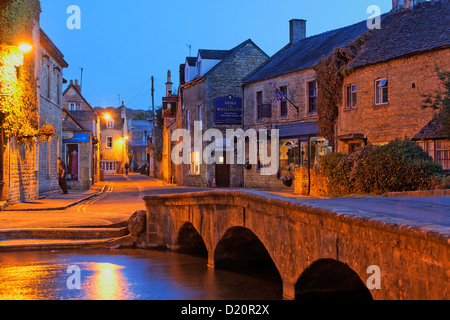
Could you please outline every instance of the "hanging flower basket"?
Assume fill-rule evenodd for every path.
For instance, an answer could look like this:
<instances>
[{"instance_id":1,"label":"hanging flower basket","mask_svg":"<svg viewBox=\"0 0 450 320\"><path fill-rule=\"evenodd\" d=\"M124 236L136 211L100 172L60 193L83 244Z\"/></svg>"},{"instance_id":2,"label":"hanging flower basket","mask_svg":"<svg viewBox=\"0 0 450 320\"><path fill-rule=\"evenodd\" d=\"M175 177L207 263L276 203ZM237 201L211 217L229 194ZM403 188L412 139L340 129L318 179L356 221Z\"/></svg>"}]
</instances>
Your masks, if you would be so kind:
<instances>
[{"instance_id":1,"label":"hanging flower basket","mask_svg":"<svg viewBox=\"0 0 450 320\"><path fill-rule=\"evenodd\" d=\"M56 131L52 125L44 125L38 130L37 135L37 136L41 142L51 141L51 138L56 135Z\"/></svg>"}]
</instances>

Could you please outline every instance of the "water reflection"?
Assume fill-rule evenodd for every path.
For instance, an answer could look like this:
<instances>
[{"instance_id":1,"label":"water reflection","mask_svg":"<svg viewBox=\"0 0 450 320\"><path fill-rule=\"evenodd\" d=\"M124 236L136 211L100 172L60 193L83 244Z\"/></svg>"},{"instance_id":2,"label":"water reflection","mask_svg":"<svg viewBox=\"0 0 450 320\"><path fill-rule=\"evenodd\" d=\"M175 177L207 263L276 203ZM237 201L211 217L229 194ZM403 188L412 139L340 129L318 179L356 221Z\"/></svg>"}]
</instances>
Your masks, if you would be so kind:
<instances>
[{"instance_id":1,"label":"water reflection","mask_svg":"<svg viewBox=\"0 0 450 320\"><path fill-rule=\"evenodd\" d=\"M172 253L140 250L96 250L90 251L43 252L29 252L1 253L0 258L0 300L22 300L26 299L39 300L79 299L96 300L121 300L138 299L161 300L177 300L264 299L269 300L282 298L281 284L221 270L214 270L206 266L206 259ZM70 265L77 265L81 271L81 290L71 290L67 289L67 280L70 275L65 272Z\"/></svg>"}]
</instances>

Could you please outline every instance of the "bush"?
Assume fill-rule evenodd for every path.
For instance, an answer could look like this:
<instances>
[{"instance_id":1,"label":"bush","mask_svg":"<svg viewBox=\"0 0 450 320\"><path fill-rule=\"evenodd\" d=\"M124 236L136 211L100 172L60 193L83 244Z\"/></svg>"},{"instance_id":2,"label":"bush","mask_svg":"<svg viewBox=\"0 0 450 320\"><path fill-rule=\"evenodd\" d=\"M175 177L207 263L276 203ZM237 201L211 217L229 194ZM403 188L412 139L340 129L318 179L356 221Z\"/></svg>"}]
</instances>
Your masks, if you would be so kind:
<instances>
[{"instance_id":1,"label":"bush","mask_svg":"<svg viewBox=\"0 0 450 320\"><path fill-rule=\"evenodd\" d=\"M382 194L388 192L433 189L438 187L439 179L443 174L442 166L434 162L430 156L418 145L410 141L396 140L382 146L374 146L370 145L347 156L341 154L327 155L321 159L321 173L330 179L330 193L334 195L341 195L353 193L366 194Z\"/></svg>"}]
</instances>

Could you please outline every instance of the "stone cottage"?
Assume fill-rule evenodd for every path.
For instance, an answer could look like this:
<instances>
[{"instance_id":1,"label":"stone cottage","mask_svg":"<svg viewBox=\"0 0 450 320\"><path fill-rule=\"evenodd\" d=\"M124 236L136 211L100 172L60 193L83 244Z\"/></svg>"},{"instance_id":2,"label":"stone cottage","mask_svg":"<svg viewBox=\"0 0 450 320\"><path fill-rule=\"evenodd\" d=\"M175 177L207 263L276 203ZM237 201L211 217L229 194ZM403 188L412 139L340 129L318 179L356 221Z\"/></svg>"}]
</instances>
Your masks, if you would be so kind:
<instances>
[{"instance_id":1,"label":"stone cottage","mask_svg":"<svg viewBox=\"0 0 450 320\"><path fill-rule=\"evenodd\" d=\"M94 183L99 181L100 177L100 150L99 146L100 136L100 117L83 96L81 92L81 87L76 79L74 83L72 79L63 94L64 118L65 125L63 145L63 160L66 164L67 168L67 174L66 178L69 188L74 189L89 189Z\"/></svg>"},{"instance_id":2,"label":"stone cottage","mask_svg":"<svg viewBox=\"0 0 450 320\"><path fill-rule=\"evenodd\" d=\"M331 147L327 140L318 135L317 94L320 89L314 68L317 62L329 54L337 47L345 45L367 31L367 25L366 21L306 38L306 20L294 19L289 24L290 42L259 68L244 79L244 123L245 129L279 129L279 135L279 156L280 169L277 175L265 175L261 173L263 166L259 161L257 165L248 166L244 171L244 186L252 188L284 188L283 178L293 178L295 168L300 167L311 168L315 163L318 155L332 151ZM277 98L275 88L284 94Z\"/></svg>"},{"instance_id":3,"label":"stone cottage","mask_svg":"<svg viewBox=\"0 0 450 320\"><path fill-rule=\"evenodd\" d=\"M225 138L225 130L242 128L242 102L243 96L241 80L266 61L269 57L256 45L250 39L230 50L199 50L194 67L190 58L184 67L191 72L186 72L183 80L184 84L180 86L177 119L177 128L185 128L193 138L196 129L203 134L207 129L214 128L220 130ZM204 142L202 146L196 149L192 140L192 149L189 156L190 164L177 165L176 176L177 184L181 185L202 187L212 185L214 180L219 187L238 187L243 185L243 169L242 165L226 163L225 158L217 156L215 164L207 164L203 162L202 151L212 142ZM216 142L216 146L213 151L217 153L230 151L231 141L222 140ZM231 112L223 112L221 106L225 103L230 103L234 106ZM199 124L197 129L195 123Z\"/></svg>"},{"instance_id":4,"label":"stone cottage","mask_svg":"<svg viewBox=\"0 0 450 320\"><path fill-rule=\"evenodd\" d=\"M63 107L62 87L63 85L63 69L69 67L63 55L41 28L40 33L40 106L39 110L40 114L40 126L51 125L54 129L56 133L51 139L40 144L38 149L39 167L39 197L53 192L58 192L59 188L57 172L57 157L61 157L62 147L62 129Z\"/></svg>"},{"instance_id":5,"label":"stone cottage","mask_svg":"<svg viewBox=\"0 0 450 320\"><path fill-rule=\"evenodd\" d=\"M348 153L361 146L369 144L383 144L396 139L410 139L421 140L424 148L439 162L448 168L450 145L444 141L442 136L436 137L435 122L430 123L436 114L433 110L422 108L426 94L432 93L441 86L436 70L436 66L442 70L450 70L450 27L447 18L450 12L450 1L446 0L425 2L421 1L407 2L393 0L393 10L384 17L381 29L373 32L354 61L346 67L347 75L344 79L342 103L339 107L339 114L336 126L336 135L338 140L337 151Z\"/></svg>"}]
</instances>

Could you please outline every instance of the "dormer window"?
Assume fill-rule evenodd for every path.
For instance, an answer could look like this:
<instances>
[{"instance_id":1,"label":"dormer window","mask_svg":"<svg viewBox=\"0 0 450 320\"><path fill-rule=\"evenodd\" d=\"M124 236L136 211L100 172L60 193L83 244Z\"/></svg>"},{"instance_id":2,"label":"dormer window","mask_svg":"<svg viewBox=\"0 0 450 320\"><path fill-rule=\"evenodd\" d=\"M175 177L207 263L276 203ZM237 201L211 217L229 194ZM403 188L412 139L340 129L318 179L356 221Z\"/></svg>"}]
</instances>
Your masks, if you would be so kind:
<instances>
[{"instance_id":1,"label":"dormer window","mask_svg":"<svg viewBox=\"0 0 450 320\"><path fill-rule=\"evenodd\" d=\"M69 111L79 111L81 110L81 106L80 103L74 102L70 102L69 105Z\"/></svg>"},{"instance_id":2,"label":"dormer window","mask_svg":"<svg viewBox=\"0 0 450 320\"><path fill-rule=\"evenodd\" d=\"M110 119L106 121L106 127L109 128L114 128L114 120Z\"/></svg>"}]
</instances>

